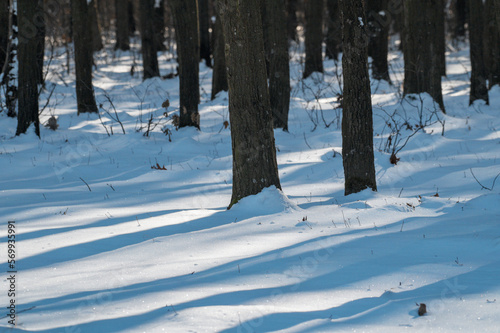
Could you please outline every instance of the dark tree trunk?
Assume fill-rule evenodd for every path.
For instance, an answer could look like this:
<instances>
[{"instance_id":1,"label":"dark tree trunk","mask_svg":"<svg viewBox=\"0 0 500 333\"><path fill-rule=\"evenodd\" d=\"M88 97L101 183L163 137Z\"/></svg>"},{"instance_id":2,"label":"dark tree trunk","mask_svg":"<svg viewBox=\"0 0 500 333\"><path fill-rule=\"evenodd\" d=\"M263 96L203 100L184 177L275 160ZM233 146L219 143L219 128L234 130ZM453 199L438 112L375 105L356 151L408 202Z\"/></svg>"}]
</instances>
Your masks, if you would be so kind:
<instances>
[{"instance_id":1,"label":"dark tree trunk","mask_svg":"<svg viewBox=\"0 0 500 333\"><path fill-rule=\"evenodd\" d=\"M434 17L431 21L435 22L436 32L434 35L436 47L439 70L441 76L446 76L446 46L445 23L445 0L435 0L436 4L436 8L434 12Z\"/></svg>"},{"instance_id":2,"label":"dark tree trunk","mask_svg":"<svg viewBox=\"0 0 500 333\"><path fill-rule=\"evenodd\" d=\"M472 104L475 100L482 99L488 104L489 102L484 62L483 47L483 19L484 17L483 0L469 0L469 11L470 15L469 26L470 50L471 68L471 83L469 104Z\"/></svg>"},{"instance_id":3,"label":"dark tree trunk","mask_svg":"<svg viewBox=\"0 0 500 333\"><path fill-rule=\"evenodd\" d=\"M200 97L199 90L199 31L198 22L197 0L170 0L176 35L177 51L179 67L180 115L179 127L192 126L199 128L200 124L198 109L198 105Z\"/></svg>"},{"instance_id":4,"label":"dark tree trunk","mask_svg":"<svg viewBox=\"0 0 500 333\"><path fill-rule=\"evenodd\" d=\"M37 62L37 74L38 84L44 84L43 65L44 65L45 37L46 31L45 27L44 4L44 0L38 0L35 17L33 22L37 29L36 39L37 51L37 56L36 54Z\"/></svg>"},{"instance_id":5,"label":"dark tree trunk","mask_svg":"<svg viewBox=\"0 0 500 333\"><path fill-rule=\"evenodd\" d=\"M97 5L95 0L91 0L88 5L88 16L90 23L90 30L92 46L93 51L99 51L103 48L101 28L99 22L98 16Z\"/></svg>"},{"instance_id":6,"label":"dark tree trunk","mask_svg":"<svg viewBox=\"0 0 500 333\"><path fill-rule=\"evenodd\" d=\"M155 36L155 43L157 51L165 51L166 47L164 43L165 41L165 33L164 2L165 1L161 0L156 4L160 5L158 7L154 7L153 18L153 25Z\"/></svg>"},{"instance_id":7,"label":"dark tree trunk","mask_svg":"<svg viewBox=\"0 0 500 333\"><path fill-rule=\"evenodd\" d=\"M411 94L417 94L425 92L429 93L434 100L440 107L440 109L445 113L441 86L442 56L439 51L436 35L437 28L436 15L442 8L441 1L429 0L405 0L404 5L405 29L404 52L405 66L404 89L404 95Z\"/></svg>"},{"instance_id":8,"label":"dark tree trunk","mask_svg":"<svg viewBox=\"0 0 500 333\"><path fill-rule=\"evenodd\" d=\"M378 80L384 80L390 83L391 82L389 74L388 59L388 43L389 29L391 21L390 16L387 12L387 0L372 0L367 2L367 16L370 40L369 44L368 53L372 58L372 77Z\"/></svg>"},{"instance_id":9,"label":"dark tree trunk","mask_svg":"<svg viewBox=\"0 0 500 333\"><path fill-rule=\"evenodd\" d=\"M342 18L343 48L344 52L342 60L344 84L343 97L342 142L342 150L345 181L345 195L358 192L370 187L375 192L377 188L375 174L373 144L373 125L370 84L367 61L367 50L365 9L363 0L340 0L340 5Z\"/></svg>"},{"instance_id":10,"label":"dark tree trunk","mask_svg":"<svg viewBox=\"0 0 500 333\"><path fill-rule=\"evenodd\" d=\"M200 58L204 60L206 65L209 67L212 67L211 56L210 33L209 32L210 27L209 0L198 0L199 10L199 26L200 30L199 34L200 38Z\"/></svg>"},{"instance_id":11,"label":"dark tree trunk","mask_svg":"<svg viewBox=\"0 0 500 333\"><path fill-rule=\"evenodd\" d=\"M281 128L286 131L288 130L288 117L290 97L290 78L289 67L288 38L286 28L286 9L284 0L266 0L262 2L264 7L265 15L263 16L264 38L267 42L265 46L268 67L269 87L270 100L273 117L273 123L275 128Z\"/></svg>"},{"instance_id":12,"label":"dark tree trunk","mask_svg":"<svg viewBox=\"0 0 500 333\"><path fill-rule=\"evenodd\" d=\"M313 72L323 72L322 53L322 45L323 35L322 30L323 4L323 0L305 0L305 53L306 51L305 60L305 67L303 77L306 78L310 76Z\"/></svg>"},{"instance_id":13,"label":"dark tree trunk","mask_svg":"<svg viewBox=\"0 0 500 333\"><path fill-rule=\"evenodd\" d=\"M233 187L232 196L229 208L243 198L247 196L257 194L267 187L274 186L281 188L278 172L271 111L267 81L263 40L262 21L259 9L259 0L250 0L238 2L233 0L219 0L218 9L222 19L224 35L226 46L226 59L228 67L229 99L229 105L233 158Z\"/></svg>"},{"instance_id":14,"label":"dark tree trunk","mask_svg":"<svg viewBox=\"0 0 500 333\"><path fill-rule=\"evenodd\" d=\"M226 71L225 50L225 45L220 16L217 13L216 18L213 30L213 61L214 59L213 65L212 88L211 97L212 101L220 91L228 91L227 75Z\"/></svg>"},{"instance_id":15,"label":"dark tree trunk","mask_svg":"<svg viewBox=\"0 0 500 333\"><path fill-rule=\"evenodd\" d=\"M97 109L92 82L92 72L93 52L89 45L91 45L90 24L88 17L89 11L87 0L71 0L72 23L73 37L75 48L76 89L78 114L90 112L97 112Z\"/></svg>"},{"instance_id":16,"label":"dark tree trunk","mask_svg":"<svg viewBox=\"0 0 500 333\"><path fill-rule=\"evenodd\" d=\"M328 28L327 35L325 40L326 44L326 58L332 59L337 61L340 53L342 49L342 40L341 35L342 35L340 18L339 3L338 5L339 0L326 0L328 12L327 26Z\"/></svg>"},{"instance_id":17,"label":"dark tree trunk","mask_svg":"<svg viewBox=\"0 0 500 333\"><path fill-rule=\"evenodd\" d=\"M145 80L160 75L159 70L154 34L152 18L153 16L153 3L149 0L135 0L138 5L139 23L140 27L139 29L141 36L141 47L143 59L143 79Z\"/></svg>"},{"instance_id":18,"label":"dark tree trunk","mask_svg":"<svg viewBox=\"0 0 500 333\"><path fill-rule=\"evenodd\" d=\"M128 17L129 25L128 23L129 31L129 35L132 36L134 35L138 28L136 24L136 21L134 15L134 11L135 13L134 7L137 7L136 11L137 9L138 11L138 4L134 4L134 1L136 0L128 0Z\"/></svg>"},{"instance_id":19,"label":"dark tree trunk","mask_svg":"<svg viewBox=\"0 0 500 333\"><path fill-rule=\"evenodd\" d=\"M13 4L14 0L10 0L9 3L8 28L9 26L8 36L6 61L3 66L2 71L3 76L0 85L5 85L5 102L7 110L7 116L14 118L17 116L16 111L16 107L18 96L18 91L16 79L16 73L14 70L14 65L17 54L17 44L18 38L17 14L13 8Z\"/></svg>"},{"instance_id":20,"label":"dark tree trunk","mask_svg":"<svg viewBox=\"0 0 500 333\"><path fill-rule=\"evenodd\" d=\"M494 8L495 6L494 12L495 12L497 28L500 34L500 0L494 0Z\"/></svg>"},{"instance_id":21,"label":"dark tree trunk","mask_svg":"<svg viewBox=\"0 0 500 333\"><path fill-rule=\"evenodd\" d=\"M36 135L40 136L38 112L38 77L32 73L37 73L38 68L37 55L37 40L36 38L37 30L34 24L38 6L38 0L18 0L17 2L19 29L18 62L18 101L19 105L18 110L18 123L16 135L24 134L30 126L34 123Z\"/></svg>"},{"instance_id":22,"label":"dark tree trunk","mask_svg":"<svg viewBox=\"0 0 500 333\"><path fill-rule=\"evenodd\" d=\"M468 0L452 0L452 9L454 20L454 25L452 30L453 34L453 38L464 38L466 30L465 26L467 22L468 10Z\"/></svg>"},{"instance_id":23,"label":"dark tree trunk","mask_svg":"<svg viewBox=\"0 0 500 333\"><path fill-rule=\"evenodd\" d=\"M10 14L9 7L9 1L5 0L1 0L0 3L0 73L4 72L3 71L4 64L7 59L7 50L9 42L9 30L10 32L9 24L10 20L9 19Z\"/></svg>"},{"instance_id":24,"label":"dark tree trunk","mask_svg":"<svg viewBox=\"0 0 500 333\"><path fill-rule=\"evenodd\" d=\"M129 28L128 5L128 0L115 0L116 24L116 42L115 49L119 49L125 51L130 49L129 36Z\"/></svg>"},{"instance_id":25,"label":"dark tree trunk","mask_svg":"<svg viewBox=\"0 0 500 333\"><path fill-rule=\"evenodd\" d=\"M500 84L500 34L498 30L494 0L486 0L485 5L485 12L484 41L485 39L484 48L484 62L489 84L489 88L490 88L497 84Z\"/></svg>"},{"instance_id":26,"label":"dark tree trunk","mask_svg":"<svg viewBox=\"0 0 500 333\"><path fill-rule=\"evenodd\" d=\"M288 36L289 40L298 41L297 26L298 28L297 9L297 1L299 0L287 0L287 26Z\"/></svg>"}]
</instances>

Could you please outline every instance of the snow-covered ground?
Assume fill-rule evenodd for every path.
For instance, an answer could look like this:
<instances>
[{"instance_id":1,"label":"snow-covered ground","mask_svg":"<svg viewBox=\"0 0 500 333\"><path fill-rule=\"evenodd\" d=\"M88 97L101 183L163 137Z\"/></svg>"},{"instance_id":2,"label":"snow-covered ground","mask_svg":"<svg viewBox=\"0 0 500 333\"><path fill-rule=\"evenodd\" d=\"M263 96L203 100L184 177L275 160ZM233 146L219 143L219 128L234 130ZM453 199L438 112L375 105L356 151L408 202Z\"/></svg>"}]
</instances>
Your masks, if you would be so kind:
<instances>
[{"instance_id":1,"label":"snow-covered ground","mask_svg":"<svg viewBox=\"0 0 500 333\"><path fill-rule=\"evenodd\" d=\"M325 61L326 72L301 82L300 52L293 51L290 132L275 131L282 192L273 187L240 202L228 211L232 183L230 131L223 123L229 119L226 92L210 102L211 70L201 64L201 129L175 129L161 104L170 99L169 118L178 106L178 78L141 80L140 58L133 77L129 76L134 54L107 51L97 54L94 81L102 115L76 115L73 68L66 75L65 54L55 54L40 101L41 108L55 88L40 118L45 124L52 115L58 118L58 130L41 129L41 141L32 133L15 137L16 120L0 114L0 228L2 266L0 332L12 330L5 313L12 297L8 297L7 221L16 221L16 331L45 332L417 332L498 332L500 320L500 186L500 87L491 91L489 107L480 102L468 107L468 50L447 54L448 76L442 80L447 115L440 113L426 95L401 100L402 55L391 53L391 75L394 85L372 81L378 192L367 191L344 197L338 81L339 74L333 61ZM159 57L163 76L172 72L176 65L168 51ZM395 143L399 162L395 166L388 161ZM428 314L419 318L417 304L426 303ZM154 129L144 137L151 116ZM124 135L116 116L124 126Z\"/></svg>"}]
</instances>

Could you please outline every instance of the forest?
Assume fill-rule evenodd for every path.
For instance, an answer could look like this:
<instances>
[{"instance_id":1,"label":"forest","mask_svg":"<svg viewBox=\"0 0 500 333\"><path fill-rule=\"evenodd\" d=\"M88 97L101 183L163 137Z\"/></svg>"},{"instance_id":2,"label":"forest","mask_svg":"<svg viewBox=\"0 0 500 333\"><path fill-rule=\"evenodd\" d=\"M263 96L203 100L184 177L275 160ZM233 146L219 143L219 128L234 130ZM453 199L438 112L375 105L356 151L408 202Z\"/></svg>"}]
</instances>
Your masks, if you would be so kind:
<instances>
[{"instance_id":1,"label":"forest","mask_svg":"<svg viewBox=\"0 0 500 333\"><path fill-rule=\"evenodd\" d=\"M27 332L418 332L497 331L500 318L500 162L500 0L2 0L0 4L0 185L1 293L0 331Z\"/></svg>"}]
</instances>

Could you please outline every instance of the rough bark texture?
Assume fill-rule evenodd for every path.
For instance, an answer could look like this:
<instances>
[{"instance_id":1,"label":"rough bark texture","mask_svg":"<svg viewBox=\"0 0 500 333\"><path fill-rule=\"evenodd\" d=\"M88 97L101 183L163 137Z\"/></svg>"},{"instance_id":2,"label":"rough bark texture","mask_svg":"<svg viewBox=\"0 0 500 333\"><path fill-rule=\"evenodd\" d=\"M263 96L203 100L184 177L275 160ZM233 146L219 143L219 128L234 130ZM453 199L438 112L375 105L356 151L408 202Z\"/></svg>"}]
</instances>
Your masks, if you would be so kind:
<instances>
[{"instance_id":1,"label":"rough bark texture","mask_svg":"<svg viewBox=\"0 0 500 333\"><path fill-rule=\"evenodd\" d=\"M97 7L96 0L91 0L88 5L88 16L90 23L90 30L92 46L93 51L98 51L103 48L101 28L99 23Z\"/></svg>"},{"instance_id":2,"label":"rough bark texture","mask_svg":"<svg viewBox=\"0 0 500 333\"><path fill-rule=\"evenodd\" d=\"M19 66L18 71L18 123L16 135L25 133L32 123L35 127L35 133L40 136L38 112L38 76L33 74L37 72L38 67L37 58L37 48L36 27L33 22L37 11L38 0L17 0L19 29L18 62Z\"/></svg>"},{"instance_id":3,"label":"rough bark texture","mask_svg":"<svg viewBox=\"0 0 500 333\"><path fill-rule=\"evenodd\" d=\"M377 188L375 174L373 144L373 126L371 96L367 60L366 20L363 0L340 0L340 5L342 16L343 48L344 52L342 60L344 84L343 99L342 140L342 150L345 181L345 195L358 192L370 187L374 192Z\"/></svg>"},{"instance_id":4,"label":"rough bark texture","mask_svg":"<svg viewBox=\"0 0 500 333\"><path fill-rule=\"evenodd\" d=\"M489 89L496 84L500 84L500 34L498 28L496 14L496 10L494 2L496 0L486 0L485 5L485 12L484 41L485 39L484 48L484 61L489 85Z\"/></svg>"},{"instance_id":5,"label":"rough bark texture","mask_svg":"<svg viewBox=\"0 0 500 333\"><path fill-rule=\"evenodd\" d=\"M143 79L145 80L154 77L159 76L159 70L153 26L153 3L149 0L136 0L136 4L138 5L139 29L141 36L141 48L143 59Z\"/></svg>"},{"instance_id":6,"label":"rough bark texture","mask_svg":"<svg viewBox=\"0 0 500 333\"><path fill-rule=\"evenodd\" d=\"M211 99L213 100L220 91L228 91L227 74L226 70L225 51L225 45L220 16L217 13L213 33L213 67L212 86Z\"/></svg>"},{"instance_id":7,"label":"rough bark texture","mask_svg":"<svg viewBox=\"0 0 500 333\"><path fill-rule=\"evenodd\" d=\"M119 49L125 51L130 49L129 34L129 28L128 5L128 0L115 0L116 24L116 40L115 49Z\"/></svg>"},{"instance_id":8,"label":"rough bark texture","mask_svg":"<svg viewBox=\"0 0 500 333\"><path fill-rule=\"evenodd\" d=\"M76 89L77 99L77 106L78 114L89 112L97 112L97 109L92 82L92 65L93 59L92 50L89 46L91 42L91 36L89 33L89 25L87 0L71 0L72 21L73 33L73 37L75 48Z\"/></svg>"},{"instance_id":9,"label":"rough bark texture","mask_svg":"<svg viewBox=\"0 0 500 333\"><path fill-rule=\"evenodd\" d=\"M271 108L273 116L273 124L275 128L281 128L288 131L288 117L290 98L290 78L289 65L288 42L286 27L286 9L284 0L267 0L262 2L265 8L265 15L263 18L264 34L266 42L266 55L268 67L269 89Z\"/></svg>"},{"instance_id":10,"label":"rough bark texture","mask_svg":"<svg viewBox=\"0 0 500 333\"><path fill-rule=\"evenodd\" d=\"M7 116L14 118L17 116L16 111L18 93L18 89L16 79L16 71L14 71L14 65L17 54L17 44L18 38L17 30L18 32L17 19L17 13L12 9L14 0L10 0L9 4L8 27L9 25L6 61L2 69L2 78L0 85L5 85L5 103L7 110Z\"/></svg>"},{"instance_id":11,"label":"rough bark texture","mask_svg":"<svg viewBox=\"0 0 500 333\"><path fill-rule=\"evenodd\" d=\"M438 22L436 22L436 15L442 7L441 0L404 0L405 33L404 50L405 67L404 88L404 95L411 94L417 94L425 92L430 94L443 112L445 111L442 94L441 83L442 60L437 41L436 34Z\"/></svg>"},{"instance_id":12,"label":"rough bark texture","mask_svg":"<svg viewBox=\"0 0 500 333\"><path fill-rule=\"evenodd\" d=\"M199 12L199 17L200 51L200 58L204 60L206 65L210 67L212 66L211 55L211 50L210 35L209 31L210 27L209 0L198 0Z\"/></svg>"},{"instance_id":13,"label":"rough bark texture","mask_svg":"<svg viewBox=\"0 0 500 333\"><path fill-rule=\"evenodd\" d=\"M339 6L338 4L339 0L326 0L327 8L328 12L327 25L328 29L325 41L326 45L326 58L338 60L338 56L342 49L342 40L341 36L342 34L341 27Z\"/></svg>"},{"instance_id":14,"label":"rough bark texture","mask_svg":"<svg viewBox=\"0 0 500 333\"><path fill-rule=\"evenodd\" d=\"M197 0L169 0L172 11L176 35L178 61L179 65L180 99L180 127L189 126L193 126L199 128L200 122L198 110L198 105L200 96L199 91L199 36Z\"/></svg>"},{"instance_id":15,"label":"rough bark texture","mask_svg":"<svg viewBox=\"0 0 500 333\"><path fill-rule=\"evenodd\" d=\"M368 26L370 39L368 51L369 56L372 58L372 77L378 80L384 80L388 82L391 82L389 74L388 61L388 41L389 29L391 22L390 16L387 12L387 0L372 0L367 2L367 12Z\"/></svg>"},{"instance_id":16,"label":"rough bark texture","mask_svg":"<svg viewBox=\"0 0 500 333\"><path fill-rule=\"evenodd\" d=\"M268 91L263 40L262 23L259 7L259 0L219 0L218 9L222 19L224 35L226 46L226 58L228 69L229 97L229 106L233 159L233 187L232 196L229 208L241 199L247 196L256 194L266 187L275 186L281 189L278 173L274 135L272 125L272 116Z\"/></svg>"},{"instance_id":17,"label":"rough bark texture","mask_svg":"<svg viewBox=\"0 0 500 333\"><path fill-rule=\"evenodd\" d=\"M305 60L305 67L303 77L306 78L310 76L313 72L323 72L322 53L322 45L323 35L322 30L323 4L323 0L305 0L305 53L306 51Z\"/></svg>"},{"instance_id":18,"label":"rough bark texture","mask_svg":"<svg viewBox=\"0 0 500 333\"><path fill-rule=\"evenodd\" d=\"M5 0L1 0L0 3L0 74L2 70L5 62L7 58L7 50L9 39L9 1Z\"/></svg>"},{"instance_id":19,"label":"rough bark texture","mask_svg":"<svg viewBox=\"0 0 500 333\"><path fill-rule=\"evenodd\" d=\"M297 27L298 25L297 12L296 14L297 8L297 1L299 0L287 0L287 26L288 36L289 40L298 41Z\"/></svg>"},{"instance_id":20,"label":"rough bark texture","mask_svg":"<svg viewBox=\"0 0 500 333\"><path fill-rule=\"evenodd\" d=\"M476 100L481 99L489 103L488 92L486 80L486 76L484 63L483 46L483 19L484 15L483 10L483 0L469 0L469 11L470 15L469 26L470 50L471 68L471 86L469 103L471 104Z\"/></svg>"}]
</instances>

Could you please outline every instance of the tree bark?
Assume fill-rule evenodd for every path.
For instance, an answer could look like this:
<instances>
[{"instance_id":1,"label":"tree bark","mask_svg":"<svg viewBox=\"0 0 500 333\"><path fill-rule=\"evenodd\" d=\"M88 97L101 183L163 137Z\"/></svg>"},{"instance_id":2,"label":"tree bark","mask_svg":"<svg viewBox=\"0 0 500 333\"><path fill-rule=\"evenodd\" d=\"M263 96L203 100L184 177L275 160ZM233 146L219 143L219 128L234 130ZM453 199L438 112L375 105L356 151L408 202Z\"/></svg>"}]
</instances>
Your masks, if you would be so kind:
<instances>
[{"instance_id":1,"label":"tree bark","mask_svg":"<svg viewBox=\"0 0 500 333\"><path fill-rule=\"evenodd\" d=\"M288 36L289 40L298 41L298 37L297 30L298 25L297 12L296 14L297 8L297 1L299 0L287 0L287 26Z\"/></svg>"},{"instance_id":2,"label":"tree bark","mask_svg":"<svg viewBox=\"0 0 500 333\"><path fill-rule=\"evenodd\" d=\"M322 45L323 35L322 30L323 0L305 0L305 53L306 51L305 60L305 67L303 75L304 79L308 77L314 72L323 72L322 53Z\"/></svg>"},{"instance_id":3,"label":"tree bark","mask_svg":"<svg viewBox=\"0 0 500 333\"><path fill-rule=\"evenodd\" d=\"M101 28L99 23L97 7L96 0L91 0L88 4L88 16L90 23L90 30L92 46L93 51L99 51L103 48Z\"/></svg>"},{"instance_id":4,"label":"tree bark","mask_svg":"<svg viewBox=\"0 0 500 333\"><path fill-rule=\"evenodd\" d=\"M125 51L130 49L129 34L129 28L128 5L128 0L115 0L116 24L116 40L115 49L119 49Z\"/></svg>"},{"instance_id":5,"label":"tree bark","mask_svg":"<svg viewBox=\"0 0 500 333\"><path fill-rule=\"evenodd\" d=\"M494 0L486 0L485 5L485 14L484 37L485 43L483 43L484 51L484 58L485 70L487 75L489 88L490 88L497 84L500 84L500 34L498 28Z\"/></svg>"},{"instance_id":6,"label":"tree bark","mask_svg":"<svg viewBox=\"0 0 500 333\"><path fill-rule=\"evenodd\" d=\"M97 112L97 109L92 82L92 72L93 52L91 46L91 39L88 15L88 7L87 0L71 0L72 23L73 37L75 48L76 89L78 114L90 112Z\"/></svg>"},{"instance_id":7,"label":"tree bark","mask_svg":"<svg viewBox=\"0 0 500 333\"><path fill-rule=\"evenodd\" d=\"M199 92L199 42L198 11L197 0L169 0L172 12L176 34L177 51L179 67L180 97L180 127L189 126L193 126L199 128L200 122L198 110L198 105L200 97Z\"/></svg>"},{"instance_id":8,"label":"tree bark","mask_svg":"<svg viewBox=\"0 0 500 333\"><path fill-rule=\"evenodd\" d=\"M340 5L342 18L343 48L344 52L342 60L344 84L343 99L342 140L342 150L345 181L345 195L358 192L370 187L373 191L377 190L375 174L373 144L373 126L371 96L367 60L367 38L364 0L340 0Z\"/></svg>"},{"instance_id":9,"label":"tree bark","mask_svg":"<svg viewBox=\"0 0 500 333\"><path fill-rule=\"evenodd\" d=\"M159 6L153 8L153 24L155 39L155 43L157 51L165 51L166 47L164 43L165 41L165 33L164 2L163 0L154 3Z\"/></svg>"},{"instance_id":10,"label":"tree bark","mask_svg":"<svg viewBox=\"0 0 500 333\"><path fill-rule=\"evenodd\" d=\"M338 5L339 0L326 0L327 8L328 12L327 27L328 27L326 39L325 38L326 46L326 58L332 59L337 61L342 49L342 35L340 18L339 3Z\"/></svg>"},{"instance_id":11,"label":"tree bark","mask_svg":"<svg viewBox=\"0 0 500 333\"><path fill-rule=\"evenodd\" d=\"M206 65L210 68L212 66L211 55L210 32L209 34L210 25L209 0L198 0L199 10L199 23L200 49L200 58L204 60Z\"/></svg>"},{"instance_id":12,"label":"tree bark","mask_svg":"<svg viewBox=\"0 0 500 333\"><path fill-rule=\"evenodd\" d=\"M218 9L222 19L224 35L226 46L226 58L228 69L229 97L229 106L233 159L233 185L232 196L229 208L243 198L247 196L257 194L267 187L274 186L281 190L278 172L270 103L267 81L263 40L262 21L259 8L259 0L219 0Z\"/></svg>"},{"instance_id":13,"label":"tree bark","mask_svg":"<svg viewBox=\"0 0 500 333\"><path fill-rule=\"evenodd\" d=\"M441 1L429 0L404 0L405 33L404 48L405 69L404 86L404 95L411 94L419 94L425 92L429 93L430 95L439 106L442 111L445 112L441 87L442 59L437 42L436 35L438 22L436 22L436 13L440 11L442 7Z\"/></svg>"},{"instance_id":14,"label":"tree bark","mask_svg":"<svg viewBox=\"0 0 500 333\"><path fill-rule=\"evenodd\" d=\"M34 124L36 136L40 136L38 112L38 76L32 73L37 73L38 68L37 53L38 41L36 37L37 33L37 28L34 24L38 6L38 0L17 0L18 18L18 25L19 29L18 34L19 41L18 48L18 108L18 122L16 136L25 133L30 126Z\"/></svg>"},{"instance_id":15,"label":"tree bark","mask_svg":"<svg viewBox=\"0 0 500 333\"><path fill-rule=\"evenodd\" d=\"M390 83L391 82L389 74L388 59L388 43L389 29L391 22L390 16L387 13L387 0L373 0L367 2L367 9L368 15L367 15L370 40L368 49L368 53L372 60L372 75L374 79L380 80L384 80Z\"/></svg>"},{"instance_id":16,"label":"tree bark","mask_svg":"<svg viewBox=\"0 0 500 333\"><path fill-rule=\"evenodd\" d=\"M213 35L213 68L212 85L211 100L215 99L216 95L221 91L228 91L227 75L226 71L225 50L224 36L223 35L222 26L220 17L217 12L212 37Z\"/></svg>"},{"instance_id":17,"label":"tree bark","mask_svg":"<svg viewBox=\"0 0 500 333\"><path fill-rule=\"evenodd\" d=\"M33 18L33 22L37 29L36 39L37 51L36 55L37 61L37 74L38 84L44 85L43 64L44 66L45 37L46 33L45 22L44 0L38 0L38 4L37 4L35 17Z\"/></svg>"},{"instance_id":18,"label":"tree bark","mask_svg":"<svg viewBox=\"0 0 500 333\"><path fill-rule=\"evenodd\" d=\"M139 29L141 36L141 48L143 59L143 79L145 80L160 75L155 42L152 18L153 16L153 3L149 0L136 0L136 4L138 5L139 23L140 28Z\"/></svg>"},{"instance_id":19,"label":"tree bark","mask_svg":"<svg viewBox=\"0 0 500 333\"><path fill-rule=\"evenodd\" d=\"M471 83L469 104L472 104L475 100L482 99L488 104L489 104L488 90L486 80L486 76L484 63L483 44L483 21L484 17L483 2L482 0L469 0L469 11L470 15L469 26L470 51L471 67Z\"/></svg>"},{"instance_id":20,"label":"tree bark","mask_svg":"<svg viewBox=\"0 0 500 333\"><path fill-rule=\"evenodd\" d=\"M7 51L9 40L9 18L10 14L9 7L9 1L4 0L0 2L0 71L2 71L4 64L7 59Z\"/></svg>"}]
</instances>

